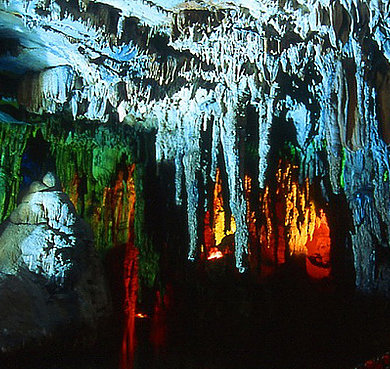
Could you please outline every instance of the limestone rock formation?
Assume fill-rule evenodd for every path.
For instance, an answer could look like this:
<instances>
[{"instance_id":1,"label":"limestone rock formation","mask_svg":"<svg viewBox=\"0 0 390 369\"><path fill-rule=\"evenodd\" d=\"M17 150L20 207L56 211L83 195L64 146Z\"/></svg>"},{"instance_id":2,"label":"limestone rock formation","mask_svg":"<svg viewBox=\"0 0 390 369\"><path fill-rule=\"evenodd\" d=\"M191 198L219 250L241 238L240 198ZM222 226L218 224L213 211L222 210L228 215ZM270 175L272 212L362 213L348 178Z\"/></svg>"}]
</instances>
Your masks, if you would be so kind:
<instances>
[{"instance_id":1,"label":"limestone rock formation","mask_svg":"<svg viewBox=\"0 0 390 369\"><path fill-rule=\"evenodd\" d=\"M245 193L245 157L254 156L252 177L256 177L257 187L265 192L274 175L275 168L270 164L285 146L292 148L299 163L299 181L320 182L323 201L327 203L333 195L346 198L353 222L345 239L351 240L357 288L367 293L380 289L381 256L388 254L390 229L389 162L389 144L390 37L388 3L374 0L238 1L115 0L65 1L12 0L0 2L0 70L3 74L0 94L13 98L29 112L38 114L66 112L69 117L119 125L138 125L156 131L156 161L173 163L175 170L176 203L186 202L189 240L188 259L193 260L199 255L201 243L199 237L200 213L208 195L205 190L209 181L215 181L217 162L223 162L229 195L229 207L237 225L235 236L236 265L240 271L246 271L251 253ZM17 84L6 83L10 77Z\"/></svg>"},{"instance_id":2,"label":"limestone rock formation","mask_svg":"<svg viewBox=\"0 0 390 369\"><path fill-rule=\"evenodd\" d=\"M100 262L93 246L93 237L88 225L78 216L68 196L60 190L59 182L52 173L48 173L41 182L32 182L18 206L1 226L0 245L0 299L1 303L0 316L0 349L3 354L14 353L26 346L45 344L52 339L58 339L63 334L71 335L82 328L88 334L96 333L100 323L109 316L111 307L109 294Z\"/></svg>"}]
</instances>

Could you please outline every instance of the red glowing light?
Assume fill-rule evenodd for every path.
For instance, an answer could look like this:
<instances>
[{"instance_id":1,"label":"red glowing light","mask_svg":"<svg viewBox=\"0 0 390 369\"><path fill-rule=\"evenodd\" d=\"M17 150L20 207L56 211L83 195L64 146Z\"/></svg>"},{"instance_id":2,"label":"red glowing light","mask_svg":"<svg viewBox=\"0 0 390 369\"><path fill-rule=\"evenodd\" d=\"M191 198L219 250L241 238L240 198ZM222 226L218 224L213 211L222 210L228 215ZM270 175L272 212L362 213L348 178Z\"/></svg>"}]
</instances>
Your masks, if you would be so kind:
<instances>
[{"instance_id":1,"label":"red glowing light","mask_svg":"<svg viewBox=\"0 0 390 369\"><path fill-rule=\"evenodd\" d=\"M330 276L331 266L330 253L331 249L330 228L329 228L326 215L321 208L318 216L316 222L317 223L312 235L312 239L307 242L307 255L306 264L307 272L312 278L319 279Z\"/></svg>"},{"instance_id":2,"label":"red glowing light","mask_svg":"<svg viewBox=\"0 0 390 369\"><path fill-rule=\"evenodd\" d=\"M211 247L209 255L207 259L209 260L222 258L224 256L222 252L216 247Z\"/></svg>"},{"instance_id":3,"label":"red glowing light","mask_svg":"<svg viewBox=\"0 0 390 369\"><path fill-rule=\"evenodd\" d=\"M155 304L154 311L151 321L151 325L150 340L153 346L155 354L158 355L163 350L167 343L168 321L168 312L170 308L173 291L171 286L167 285L163 294L159 291L156 292L156 300Z\"/></svg>"},{"instance_id":4,"label":"red glowing light","mask_svg":"<svg viewBox=\"0 0 390 369\"><path fill-rule=\"evenodd\" d=\"M133 369L136 343L135 340L135 318L136 314L135 311L137 302L138 280L138 251L130 242L126 248L126 254L124 264L124 283L125 289L124 312L125 325L124 329L124 333L122 341L122 352L120 365L120 369Z\"/></svg>"},{"instance_id":5,"label":"red glowing light","mask_svg":"<svg viewBox=\"0 0 390 369\"><path fill-rule=\"evenodd\" d=\"M148 318L148 315L142 313L138 313L134 316L137 318L143 319Z\"/></svg>"}]
</instances>

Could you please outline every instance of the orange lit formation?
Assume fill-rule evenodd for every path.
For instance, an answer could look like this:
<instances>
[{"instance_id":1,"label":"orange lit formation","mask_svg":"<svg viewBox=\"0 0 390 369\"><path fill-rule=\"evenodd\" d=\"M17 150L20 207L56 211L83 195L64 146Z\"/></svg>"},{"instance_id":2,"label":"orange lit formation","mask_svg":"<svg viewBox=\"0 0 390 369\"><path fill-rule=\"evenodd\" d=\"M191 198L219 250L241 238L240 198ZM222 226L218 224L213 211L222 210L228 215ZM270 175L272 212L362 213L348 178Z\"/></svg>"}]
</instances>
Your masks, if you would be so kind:
<instances>
[{"instance_id":1,"label":"orange lit formation","mask_svg":"<svg viewBox=\"0 0 390 369\"><path fill-rule=\"evenodd\" d=\"M116 175L110 186L100 187L90 179L86 183L84 178L76 173L68 183L67 191L78 211L82 213L84 208L88 205L90 220L95 231L95 238L97 242L97 248L101 250L117 250L123 259L123 268L120 274L122 286L114 285L115 289L123 289L120 298L123 308L123 333L120 360L120 369L133 369L136 347L136 319L149 319L152 325L151 340L156 351L160 350L165 345L166 323L166 316L167 296L161 297L158 291L156 306L153 316L149 316L137 310L138 304L139 276L141 268L139 264L139 251L135 245L135 236L134 227L136 200L136 186L134 181L136 168L135 164L123 165L118 166ZM83 187L91 187L95 185L93 195L88 197L84 197ZM101 199L93 199L97 196Z\"/></svg>"},{"instance_id":2,"label":"orange lit formation","mask_svg":"<svg viewBox=\"0 0 390 369\"><path fill-rule=\"evenodd\" d=\"M266 187L263 197L263 210L266 220L261 242L267 243L265 249L271 249L269 257L272 252L274 256L273 260L280 264L286 261L286 257L297 257L304 256L306 260L306 271L312 278L322 278L330 275L330 231L326 215L322 209L318 209L310 195L311 187L307 178L303 183L299 184L296 173L299 167L290 163L283 164L280 160L276 176L276 189L275 193L276 201L271 209L270 187Z\"/></svg>"},{"instance_id":3,"label":"orange lit formation","mask_svg":"<svg viewBox=\"0 0 390 369\"><path fill-rule=\"evenodd\" d=\"M115 247L125 244L124 275L123 281L124 285L124 330L122 342L122 351L120 365L120 369L132 369L134 364L135 349L136 345L135 338L135 324L137 300L137 293L139 285L138 278L138 251L134 244L133 236L136 194L135 192L134 175L135 165L133 164L119 171L114 186L104 189L103 201L103 205L101 214L104 218L104 234L108 235L111 239L114 246Z\"/></svg>"},{"instance_id":4,"label":"orange lit formation","mask_svg":"<svg viewBox=\"0 0 390 369\"><path fill-rule=\"evenodd\" d=\"M266 188L263 198L263 209L266 219L265 236L261 241L266 242L266 249L271 249L278 264L282 264L287 257L297 257L304 256L306 260L306 268L308 275L314 278L322 278L330 275L330 231L326 215L323 209L318 209L310 195L311 187L307 178L303 183L299 184L296 173L299 167L290 163L284 164L280 161L276 176L276 202L271 209L269 188ZM276 230L272 226L277 223ZM272 222L272 216L277 220Z\"/></svg>"},{"instance_id":5,"label":"orange lit formation","mask_svg":"<svg viewBox=\"0 0 390 369\"><path fill-rule=\"evenodd\" d=\"M229 248L229 236L235 234L236 226L233 216L227 214L224 204L222 188L222 181L219 168L217 169L213 195L213 206L212 211L208 210L205 215L204 242L205 240L205 251L209 260L223 257L223 255L232 252Z\"/></svg>"},{"instance_id":6,"label":"orange lit formation","mask_svg":"<svg viewBox=\"0 0 390 369\"><path fill-rule=\"evenodd\" d=\"M79 193L80 183L80 179L79 175L75 172L71 181L69 188L63 188L63 191L68 193L69 196L77 211L80 211L78 204L79 204Z\"/></svg>"},{"instance_id":7,"label":"orange lit formation","mask_svg":"<svg viewBox=\"0 0 390 369\"><path fill-rule=\"evenodd\" d=\"M260 205L259 220L256 211L250 200L252 191L252 179L246 174L244 184L247 203L247 218L250 240L250 266L261 267L263 274L273 270L276 266L284 263L287 258L297 258L304 257L306 261L306 268L308 275L314 278L321 278L328 277L331 271L330 254L330 231L326 214L323 209L317 207L311 195L312 187L307 179L301 185L297 179L298 166L290 163L285 163L280 160L276 176L275 190L271 190L270 186L266 186L259 199ZM221 245L223 239L235 232L234 218L230 220L231 228L226 230L227 213L223 203L220 173L218 170L214 189L213 210L206 213L205 222L205 241L208 260L223 257L224 251Z\"/></svg>"},{"instance_id":8,"label":"orange lit formation","mask_svg":"<svg viewBox=\"0 0 390 369\"><path fill-rule=\"evenodd\" d=\"M132 369L134 364L134 360L136 344L135 337L135 318L145 317L136 313L137 301L137 294L139 286L138 277L138 251L134 244L134 221L136 196L134 178L135 165L131 164L119 169L116 178L111 187L105 187L103 193L102 207L97 209L94 214L93 221L98 233L96 236L100 238L105 238L107 243L119 248L124 247L125 251L123 270L123 276L124 298L123 302L124 318L124 330L123 334L120 367L122 369Z\"/></svg>"},{"instance_id":9,"label":"orange lit formation","mask_svg":"<svg viewBox=\"0 0 390 369\"><path fill-rule=\"evenodd\" d=\"M320 213L316 220L316 225L313 233L307 244L307 250L306 267L309 275L315 278L319 278L328 277L330 274L330 250L331 248L330 231L325 213L320 209Z\"/></svg>"},{"instance_id":10,"label":"orange lit formation","mask_svg":"<svg viewBox=\"0 0 390 369\"><path fill-rule=\"evenodd\" d=\"M143 313L139 313L135 314L135 317L140 319L144 319L148 318L148 315Z\"/></svg>"},{"instance_id":11,"label":"orange lit formation","mask_svg":"<svg viewBox=\"0 0 390 369\"><path fill-rule=\"evenodd\" d=\"M122 167L118 170L115 180L110 183L110 186L103 186L94 179L85 175L76 172L66 183L65 190L68 194L78 213L91 224L94 230L96 247L99 251L106 251L118 245L127 243L131 234L134 220L135 202L135 193L134 176L135 164L129 164Z\"/></svg>"},{"instance_id":12,"label":"orange lit formation","mask_svg":"<svg viewBox=\"0 0 390 369\"><path fill-rule=\"evenodd\" d=\"M223 253L216 247L211 247L209 251L209 256L206 258L209 260L214 259L218 259L223 257Z\"/></svg>"},{"instance_id":13,"label":"orange lit formation","mask_svg":"<svg viewBox=\"0 0 390 369\"><path fill-rule=\"evenodd\" d=\"M134 175L135 165L132 164L119 171L113 186L104 188L103 197L103 205L99 212L97 212L95 221L98 224L104 223L104 229L99 229L100 232L108 237L114 246L127 243L130 239L132 233L134 221L135 203L136 198L134 180Z\"/></svg>"}]
</instances>

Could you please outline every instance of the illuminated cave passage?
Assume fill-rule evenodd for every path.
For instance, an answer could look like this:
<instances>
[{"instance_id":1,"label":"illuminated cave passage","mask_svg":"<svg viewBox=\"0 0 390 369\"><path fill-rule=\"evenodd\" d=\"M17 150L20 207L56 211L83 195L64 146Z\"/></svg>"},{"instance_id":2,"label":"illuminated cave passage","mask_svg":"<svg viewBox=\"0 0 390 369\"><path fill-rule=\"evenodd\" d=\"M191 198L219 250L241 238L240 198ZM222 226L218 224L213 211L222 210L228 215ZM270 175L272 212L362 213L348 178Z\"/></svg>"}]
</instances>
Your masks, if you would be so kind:
<instances>
[{"instance_id":1,"label":"illuminated cave passage","mask_svg":"<svg viewBox=\"0 0 390 369\"><path fill-rule=\"evenodd\" d=\"M103 368L107 369L168 368L325 368L385 367L390 347L390 246L389 135L390 51L387 3L368 0L336 1L195 1L139 0L39 1L9 0L0 2L0 302L0 358L8 368Z\"/></svg>"}]
</instances>

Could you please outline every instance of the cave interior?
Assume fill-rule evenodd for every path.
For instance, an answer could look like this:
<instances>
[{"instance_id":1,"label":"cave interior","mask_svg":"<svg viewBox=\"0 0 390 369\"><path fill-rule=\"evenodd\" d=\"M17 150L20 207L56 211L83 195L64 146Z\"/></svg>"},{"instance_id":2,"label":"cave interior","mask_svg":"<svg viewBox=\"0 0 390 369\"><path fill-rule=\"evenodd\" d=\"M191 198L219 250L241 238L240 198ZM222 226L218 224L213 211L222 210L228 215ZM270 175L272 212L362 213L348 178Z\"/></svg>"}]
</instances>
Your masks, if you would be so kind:
<instances>
[{"instance_id":1,"label":"cave interior","mask_svg":"<svg viewBox=\"0 0 390 369\"><path fill-rule=\"evenodd\" d=\"M390 9L387 1L365 0L255 0L251 1L101 0L0 0L0 222L0 299L6 313L0 313L0 358L8 368L108 369L169 368L204 369L385 368L390 366L390 182L389 176L390 110ZM36 241L43 221L55 239L39 233L47 241ZM93 231L93 239L78 230L83 221ZM27 231L27 242L18 236ZM92 252L97 258L83 260ZM67 254L56 250L65 245Z\"/></svg>"}]
</instances>

